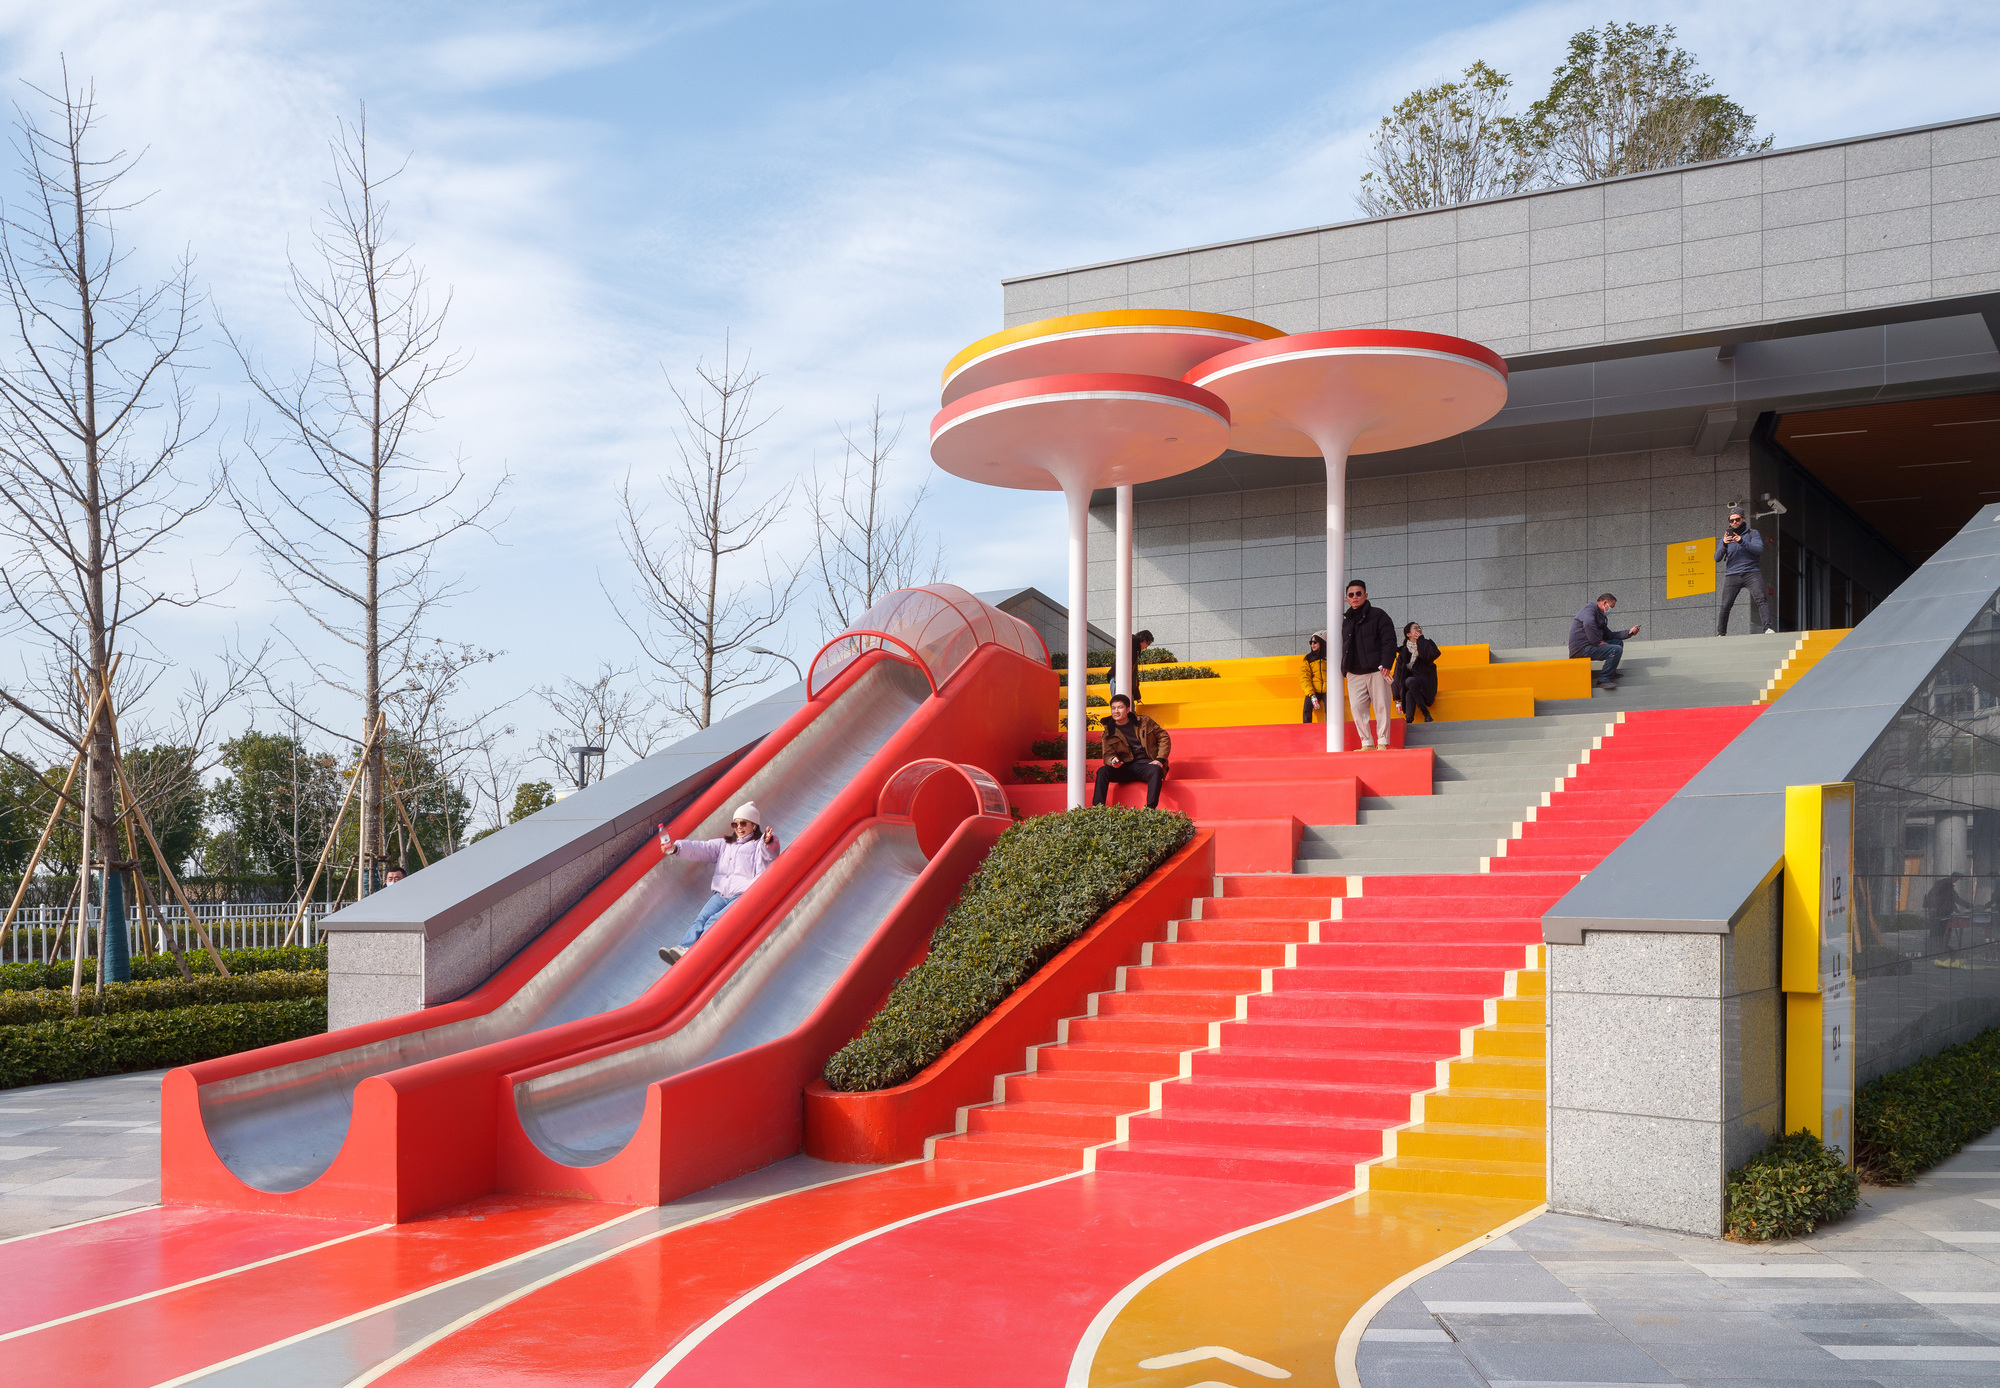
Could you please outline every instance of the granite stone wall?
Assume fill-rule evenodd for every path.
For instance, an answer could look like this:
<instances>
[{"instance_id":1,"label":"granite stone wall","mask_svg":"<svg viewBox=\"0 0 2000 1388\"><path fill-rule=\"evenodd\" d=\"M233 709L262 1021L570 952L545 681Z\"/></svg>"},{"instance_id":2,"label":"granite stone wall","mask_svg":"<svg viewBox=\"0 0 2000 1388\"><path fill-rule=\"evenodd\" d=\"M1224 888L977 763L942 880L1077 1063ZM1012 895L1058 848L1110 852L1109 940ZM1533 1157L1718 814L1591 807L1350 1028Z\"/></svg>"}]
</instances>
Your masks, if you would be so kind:
<instances>
[{"instance_id":1,"label":"granite stone wall","mask_svg":"<svg viewBox=\"0 0 2000 1388\"><path fill-rule=\"evenodd\" d=\"M1783 1128L1783 997L1779 987L1781 902L1776 882L1764 888L1730 935L1588 931L1581 946L1549 945L1549 1202L1552 1209L1711 1236L1723 1232L1725 1177Z\"/></svg>"}]
</instances>

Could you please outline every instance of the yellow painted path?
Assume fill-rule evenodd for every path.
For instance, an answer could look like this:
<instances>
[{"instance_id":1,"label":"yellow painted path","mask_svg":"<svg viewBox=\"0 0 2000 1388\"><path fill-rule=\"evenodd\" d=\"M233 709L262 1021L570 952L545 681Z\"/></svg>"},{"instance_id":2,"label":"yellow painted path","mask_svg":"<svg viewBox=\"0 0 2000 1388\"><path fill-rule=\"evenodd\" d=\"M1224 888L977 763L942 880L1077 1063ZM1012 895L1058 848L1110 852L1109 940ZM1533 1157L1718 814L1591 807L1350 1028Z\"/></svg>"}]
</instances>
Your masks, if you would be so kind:
<instances>
[{"instance_id":1,"label":"yellow painted path","mask_svg":"<svg viewBox=\"0 0 2000 1388\"><path fill-rule=\"evenodd\" d=\"M1353 1345L1345 1353L1347 1372L1341 1375L1343 1333L1364 1310L1368 1316L1409 1281L1458 1254L1480 1246L1543 1207L1536 1201L1495 1197L1362 1191L1226 1238L1187 1259L1155 1269L1108 1308L1079 1348L1068 1388L1192 1388L1207 1384L1259 1385L1283 1378L1300 1385L1352 1385ZM1365 1316L1348 1338L1356 1345Z\"/></svg>"}]
</instances>

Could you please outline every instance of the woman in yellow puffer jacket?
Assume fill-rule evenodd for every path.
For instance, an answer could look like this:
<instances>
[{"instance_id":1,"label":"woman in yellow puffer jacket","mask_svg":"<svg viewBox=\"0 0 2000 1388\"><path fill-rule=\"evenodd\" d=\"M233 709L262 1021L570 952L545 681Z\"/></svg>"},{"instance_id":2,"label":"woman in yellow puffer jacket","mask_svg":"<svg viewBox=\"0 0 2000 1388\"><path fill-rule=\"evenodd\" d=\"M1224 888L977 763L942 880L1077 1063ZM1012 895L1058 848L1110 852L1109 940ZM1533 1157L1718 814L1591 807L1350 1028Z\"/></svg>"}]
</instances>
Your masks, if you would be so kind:
<instances>
[{"instance_id":1,"label":"woman in yellow puffer jacket","mask_svg":"<svg viewBox=\"0 0 2000 1388\"><path fill-rule=\"evenodd\" d=\"M1300 686L1304 696L1302 711L1302 723L1309 724L1315 721L1316 712L1323 710L1328 687L1326 633L1316 631L1310 639L1308 651L1302 660L1299 677Z\"/></svg>"}]
</instances>

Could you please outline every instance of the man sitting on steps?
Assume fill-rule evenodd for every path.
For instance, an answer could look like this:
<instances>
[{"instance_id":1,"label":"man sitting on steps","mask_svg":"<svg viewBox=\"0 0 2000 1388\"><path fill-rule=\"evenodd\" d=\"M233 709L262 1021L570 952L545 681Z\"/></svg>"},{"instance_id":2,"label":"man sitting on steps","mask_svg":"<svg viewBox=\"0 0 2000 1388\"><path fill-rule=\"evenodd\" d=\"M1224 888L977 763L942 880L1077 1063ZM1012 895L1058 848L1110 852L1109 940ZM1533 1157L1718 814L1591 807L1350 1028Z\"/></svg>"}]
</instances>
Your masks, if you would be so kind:
<instances>
[{"instance_id":1,"label":"man sitting on steps","mask_svg":"<svg viewBox=\"0 0 2000 1388\"><path fill-rule=\"evenodd\" d=\"M1103 762L1096 773L1093 806L1105 806L1110 783L1144 782L1147 788L1146 808L1156 810L1170 759L1171 741L1169 734L1152 717L1134 713L1130 698L1121 692L1110 699L1111 715L1103 720Z\"/></svg>"},{"instance_id":2,"label":"man sitting on steps","mask_svg":"<svg viewBox=\"0 0 2000 1388\"><path fill-rule=\"evenodd\" d=\"M1609 691L1617 690L1618 669L1624 652L1624 641L1639 632L1640 626L1635 624L1623 632L1612 631L1606 620L1617 604L1615 596L1607 592L1581 609L1573 620L1568 639L1569 657L1603 661L1602 675L1594 675L1592 683Z\"/></svg>"}]
</instances>

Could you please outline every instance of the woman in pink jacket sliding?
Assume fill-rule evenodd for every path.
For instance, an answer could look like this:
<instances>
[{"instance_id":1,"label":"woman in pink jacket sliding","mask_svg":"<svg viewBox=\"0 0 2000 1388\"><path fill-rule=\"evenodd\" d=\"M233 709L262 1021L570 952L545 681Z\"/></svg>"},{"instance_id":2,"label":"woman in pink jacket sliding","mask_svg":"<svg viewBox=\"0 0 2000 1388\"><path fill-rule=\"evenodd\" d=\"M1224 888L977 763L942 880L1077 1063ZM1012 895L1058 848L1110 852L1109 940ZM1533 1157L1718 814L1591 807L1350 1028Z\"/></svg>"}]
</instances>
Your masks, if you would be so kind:
<instances>
[{"instance_id":1,"label":"woman in pink jacket sliding","mask_svg":"<svg viewBox=\"0 0 2000 1388\"><path fill-rule=\"evenodd\" d=\"M662 947L658 954L667 965L674 965L720 916L777 857L781 849L774 829L761 826L760 813L754 802L747 802L735 809L731 824L732 837L706 840L673 840L664 824L659 825L662 853L717 864L711 882L711 895L677 947Z\"/></svg>"}]
</instances>

